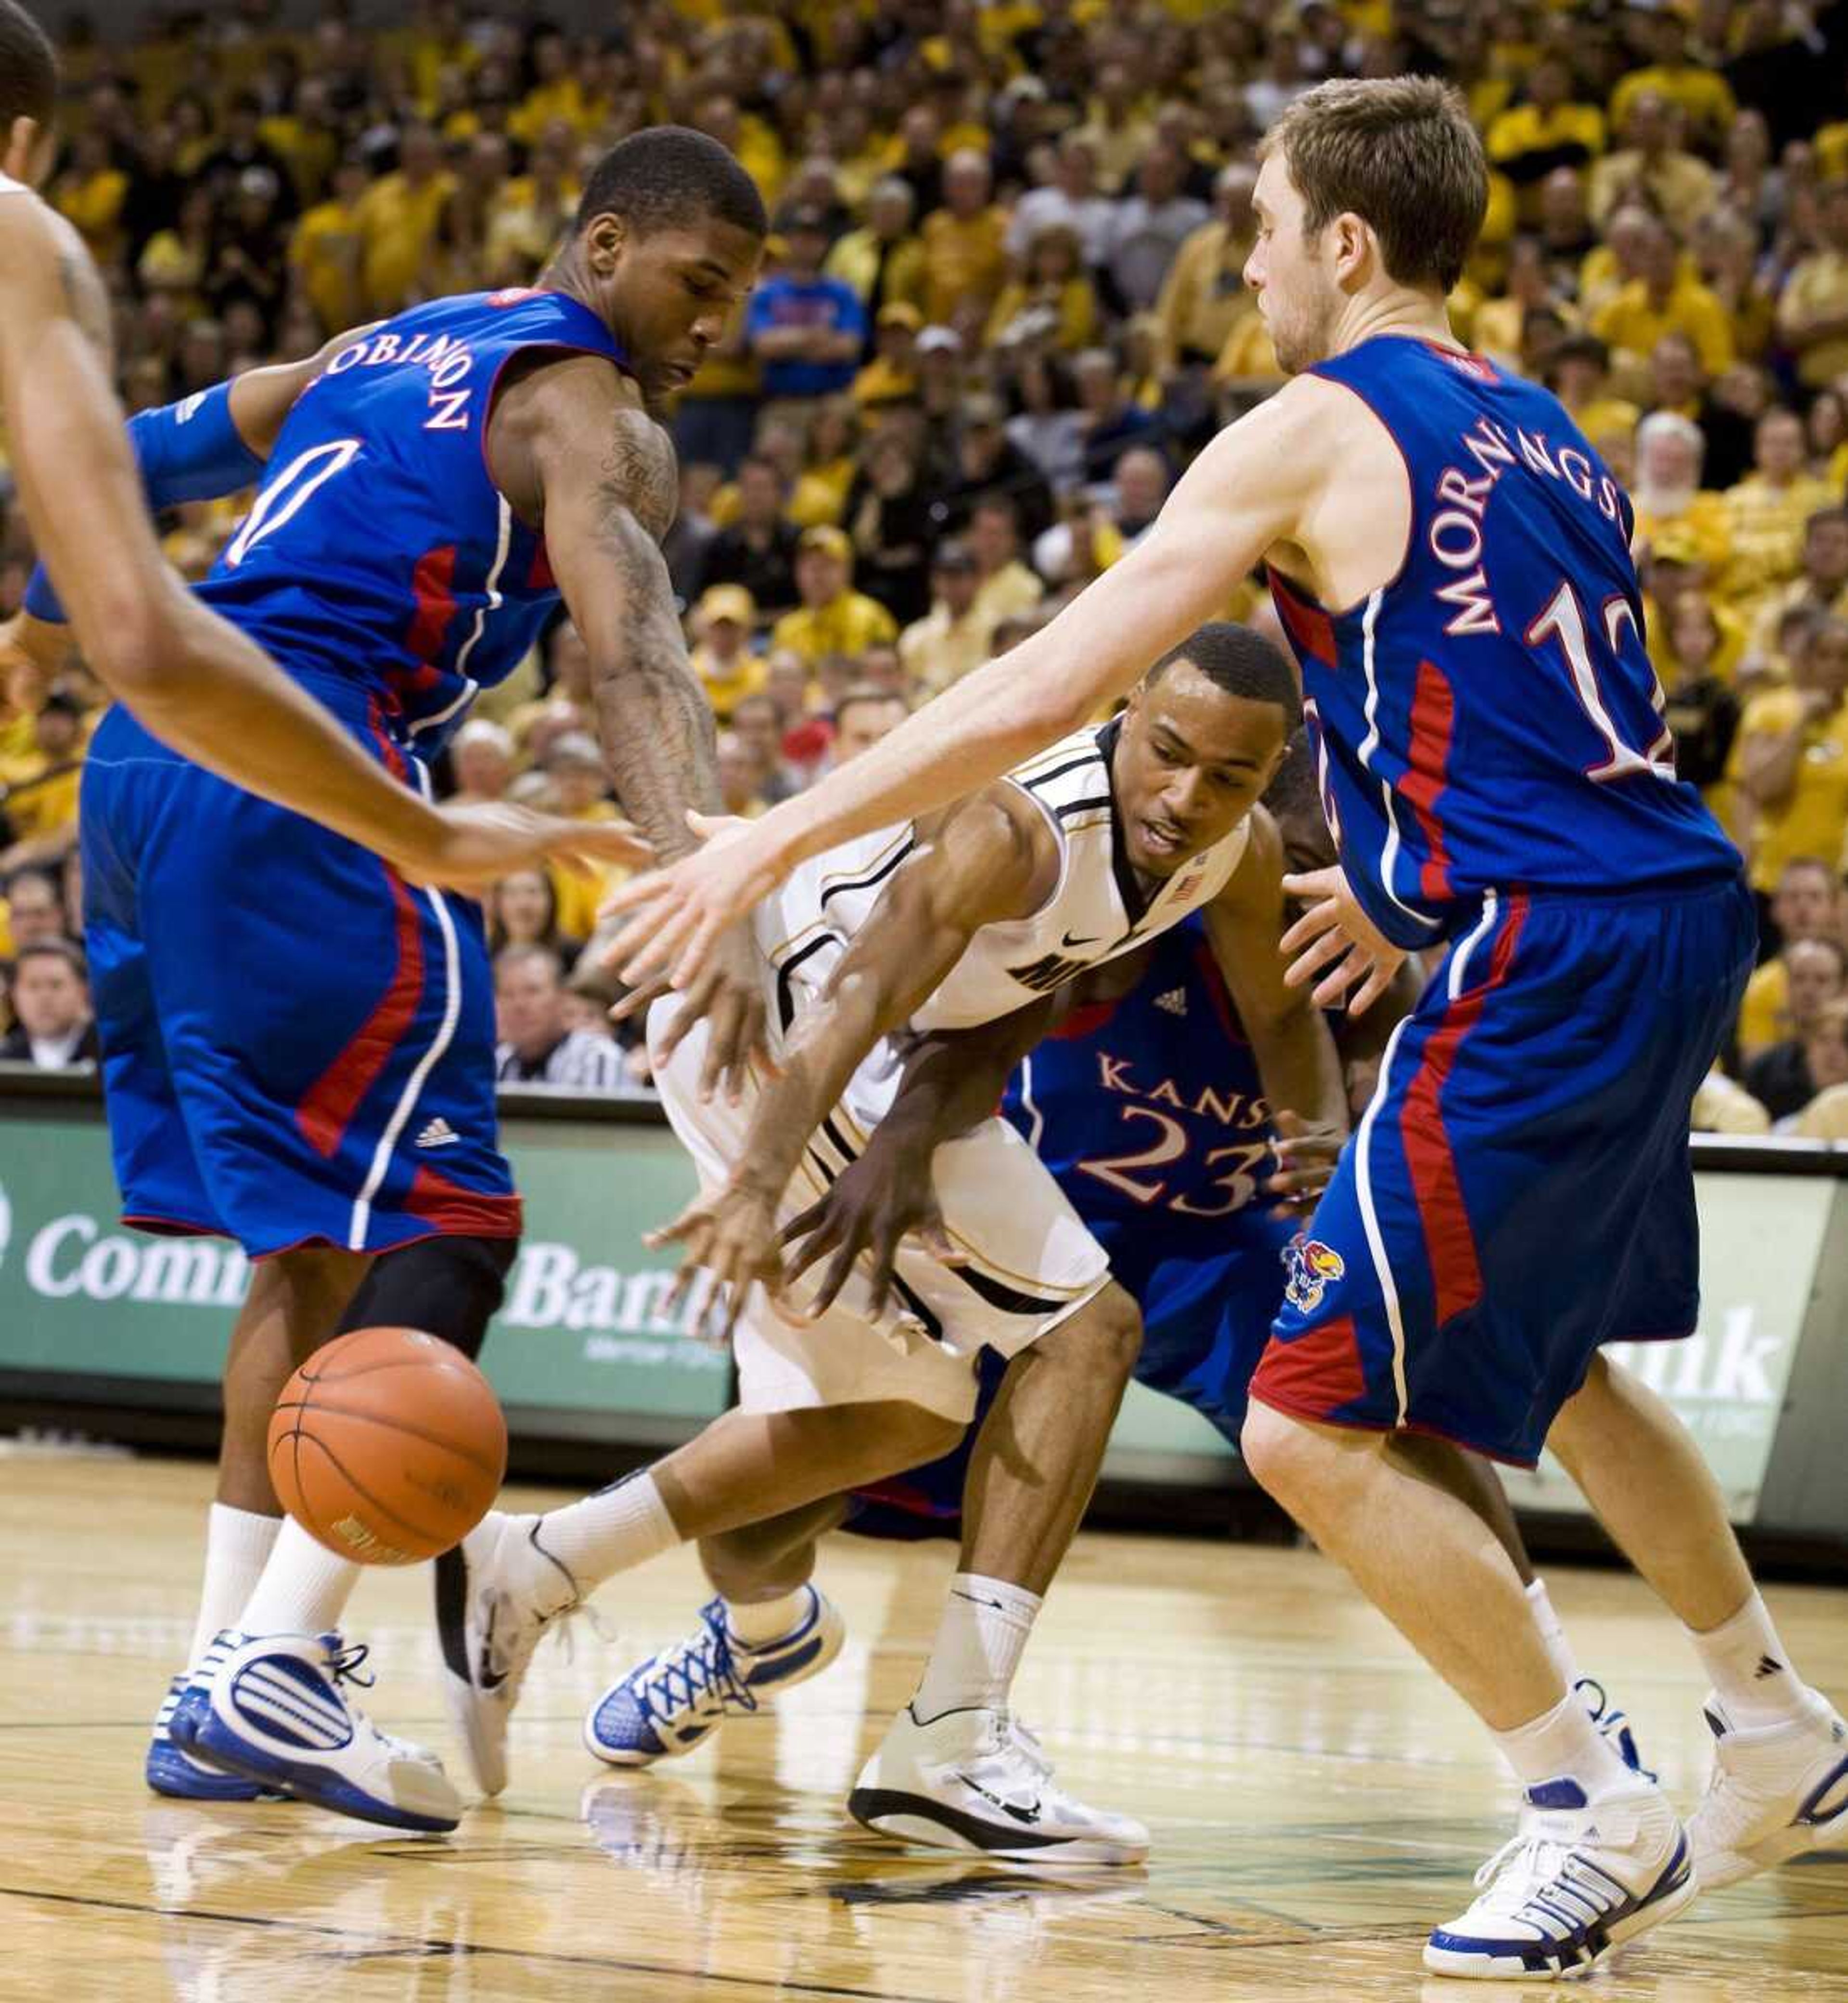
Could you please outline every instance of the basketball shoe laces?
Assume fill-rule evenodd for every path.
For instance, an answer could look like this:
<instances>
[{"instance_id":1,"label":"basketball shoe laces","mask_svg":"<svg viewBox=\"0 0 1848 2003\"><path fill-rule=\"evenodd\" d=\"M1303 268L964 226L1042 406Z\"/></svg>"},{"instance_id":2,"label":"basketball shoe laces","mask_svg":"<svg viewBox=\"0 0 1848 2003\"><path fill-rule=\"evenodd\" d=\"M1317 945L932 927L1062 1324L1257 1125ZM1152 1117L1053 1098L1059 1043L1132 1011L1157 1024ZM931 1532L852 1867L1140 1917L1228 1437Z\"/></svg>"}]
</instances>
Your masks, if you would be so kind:
<instances>
[{"instance_id":1,"label":"basketball shoe laces","mask_svg":"<svg viewBox=\"0 0 1848 2003\"><path fill-rule=\"evenodd\" d=\"M331 1634L324 1638L327 1666L337 1687L349 1684L369 1690L376 1685L376 1674L362 1669L370 1655L369 1644L347 1642L338 1634ZM368 1729L388 1749L390 1757L440 1768L440 1760L432 1751L380 1729L358 1704L342 1696L355 1729Z\"/></svg>"},{"instance_id":2,"label":"basketball shoe laces","mask_svg":"<svg viewBox=\"0 0 1848 2003\"><path fill-rule=\"evenodd\" d=\"M1041 1809L1048 1795L1057 1792L1052 1786L1052 1766L1036 1735L1010 1709L1003 1708L991 1714L980 1750L961 1770L964 1778L1005 1803L1024 1809Z\"/></svg>"},{"instance_id":3,"label":"basketball shoe laces","mask_svg":"<svg viewBox=\"0 0 1848 2003\"><path fill-rule=\"evenodd\" d=\"M1615 1903L1581 1875L1567 1876L1565 1868L1576 1847L1573 1843L1531 1830L1515 1834L1476 1872L1473 1883L1485 1895L1479 1903L1481 1910L1523 1918L1545 1934L1563 1938L1562 1921L1584 1926L1601 1920Z\"/></svg>"},{"instance_id":4,"label":"basketball shoe laces","mask_svg":"<svg viewBox=\"0 0 1848 2003\"><path fill-rule=\"evenodd\" d=\"M721 1705L735 1702L743 1711L755 1712L758 1702L737 1673L722 1605L716 1602L700 1610L705 1636L683 1642L662 1655L657 1671L638 1683L637 1701L645 1718L651 1722L667 1722L677 1710L702 1711L715 1700Z\"/></svg>"}]
</instances>

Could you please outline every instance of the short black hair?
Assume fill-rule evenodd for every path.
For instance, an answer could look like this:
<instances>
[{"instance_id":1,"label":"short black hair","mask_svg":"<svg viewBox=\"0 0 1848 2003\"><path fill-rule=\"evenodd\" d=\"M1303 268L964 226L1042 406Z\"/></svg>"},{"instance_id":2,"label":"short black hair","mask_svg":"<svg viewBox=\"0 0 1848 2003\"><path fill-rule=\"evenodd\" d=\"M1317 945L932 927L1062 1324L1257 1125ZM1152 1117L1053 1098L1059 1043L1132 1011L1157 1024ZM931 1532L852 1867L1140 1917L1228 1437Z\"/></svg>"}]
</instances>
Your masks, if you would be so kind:
<instances>
[{"instance_id":1,"label":"short black hair","mask_svg":"<svg viewBox=\"0 0 1848 2003\"><path fill-rule=\"evenodd\" d=\"M690 128L667 125L647 128L620 142L604 155L591 173L576 215L576 229L580 232L600 214L614 213L642 236L694 225L709 217L729 223L761 239L768 231L768 215L757 186L733 155L712 138Z\"/></svg>"},{"instance_id":2,"label":"short black hair","mask_svg":"<svg viewBox=\"0 0 1848 2003\"><path fill-rule=\"evenodd\" d=\"M66 967L79 981L87 983L89 977L86 957L81 949L71 940L59 938L18 946L14 956L13 975L16 981L29 961L37 959L54 959Z\"/></svg>"},{"instance_id":3,"label":"short black hair","mask_svg":"<svg viewBox=\"0 0 1848 2003\"><path fill-rule=\"evenodd\" d=\"M1298 730L1302 721L1301 695L1297 672L1293 662L1269 641L1252 628L1227 621L1213 621L1202 626L1157 662L1149 671L1147 682L1153 686L1176 661L1187 660L1223 692L1252 701L1274 704L1283 711L1286 737Z\"/></svg>"},{"instance_id":4,"label":"short black hair","mask_svg":"<svg viewBox=\"0 0 1848 2003\"><path fill-rule=\"evenodd\" d=\"M56 109L60 74L52 44L37 21L15 0L0 0L0 145L3 145L14 121L21 117L33 119L42 128L49 125Z\"/></svg>"}]
</instances>

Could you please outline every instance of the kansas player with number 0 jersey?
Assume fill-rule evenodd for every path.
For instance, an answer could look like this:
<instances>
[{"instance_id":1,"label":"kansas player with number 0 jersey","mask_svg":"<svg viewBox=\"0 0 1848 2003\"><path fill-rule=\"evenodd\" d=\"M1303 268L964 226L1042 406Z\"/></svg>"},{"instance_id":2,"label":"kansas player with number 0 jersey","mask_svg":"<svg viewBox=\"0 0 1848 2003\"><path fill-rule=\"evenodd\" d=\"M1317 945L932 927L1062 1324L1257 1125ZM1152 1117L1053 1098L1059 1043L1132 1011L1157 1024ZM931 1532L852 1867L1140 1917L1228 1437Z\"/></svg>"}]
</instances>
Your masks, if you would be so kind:
<instances>
[{"instance_id":1,"label":"kansas player with number 0 jersey","mask_svg":"<svg viewBox=\"0 0 1848 2003\"><path fill-rule=\"evenodd\" d=\"M357 1571L276 1519L263 1449L269 1410L289 1369L343 1326L408 1325L477 1351L517 1244L521 1215L495 1129L492 989L479 911L179 759L120 708L104 719L86 765L82 818L89 935L117 1166L129 1220L159 1231L229 1234L259 1263L227 1367L226 1436L194 1659L158 1721L148 1774L161 1791L204 1797L282 1790L355 1816L421 1830L453 1826L460 1803L434 1759L376 1732L348 1701L337 1624ZM269 386L286 404L261 437L245 431L254 405L233 384L159 414L135 439L151 489L233 491L258 477L255 504L198 593L275 659L390 774L427 794L429 763L480 689L510 673L563 600L590 653L614 789L660 855L687 843L686 812L716 802L710 713L690 671L658 540L671 521L677 488L672 449L653 411L690 377L755 273L765 221L754 187L726 150L697 133L663 127L625 140L593 172L572 236L536 287L429 302L337 344L292 385L285 370ZM745 934L674 1029L702 1020L715 1075L747 1059L762 1023L758 964Z\"/></svg>"},{"instance_id":2,"label":"kansas player with number 0 jersey","mask_svg":"<svg viewBox=\"0 0 1848 2003\"><path fill-rule=\"evenodd\" d=\"M1599 1352L1608 1340L1686 1335L1696 1312L1698 1252L1687 1138L1692 1096L1736 1009L1755 939L1737 855L1668 760L1629 546L1629 506L1556 400L1462 348L1444 306L1482 227L1488 175L1479 139L1454 93L1413 77L1322 85L1295 102L1266 135L1247 277L1290 382L1206 448L1144 539L1042 630L815 788L631 890L625 964L692 975L715 932L803 856L983 781L1118 692L1256 563L1269 563L1314 710L1341 865L1297 881L1309 908L1285 943L1320 998L1365 1007L1412 950L1440 949L1433 981L1385 1055L1381 1085L1310 1231L1320 1287L1284 1313L1256 1378L1243 1442L1251 1467L1479 1714L1527 1791L1522 1830L1483 1870L1481 1897L1427 1942L1426 1965L1449 1975L1538 1977L1591 1966L1696 1896L1848 1832L1848 1726L1794 1673L1696 1451L1672 1415ZM1423 1428L1521 1463L1552 1445L1612 1533L1682 1620L1713 1686L1714 1783L1685 1831L1662 1795L1625 1769L1563 1687L1506 1556L1460 1501L1405 1475L1381 1445L1391 1431Z\"/></svg>"}]
</instances>

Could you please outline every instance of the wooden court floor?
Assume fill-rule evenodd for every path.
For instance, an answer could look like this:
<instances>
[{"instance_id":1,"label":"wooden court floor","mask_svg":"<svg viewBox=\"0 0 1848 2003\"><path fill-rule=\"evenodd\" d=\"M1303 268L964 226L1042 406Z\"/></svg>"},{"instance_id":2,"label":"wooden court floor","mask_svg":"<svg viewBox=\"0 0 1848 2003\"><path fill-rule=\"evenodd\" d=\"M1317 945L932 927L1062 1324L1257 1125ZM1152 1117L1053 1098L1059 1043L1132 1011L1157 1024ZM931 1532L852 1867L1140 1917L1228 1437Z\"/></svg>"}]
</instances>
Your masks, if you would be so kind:
<instances>
[{"instance_id":1,"label":"wooden court floor","mask_svg":"<svg viewBox=\"0 0 1848 2003\"><path fill-rule=\"evenodd\" d=\"M446 1841L403 1839L291 1805L194 1809L152 1797L139 1774L148 1719L188 1634L208 1470L195 1463L0 1456L0 1997L82 2003L270 2003L310 1995L335 2003L615 2003L832 1997L920 2003L1127 2003L1133 1998L1510 2000L1546 1987L1433 1980L1417 1961L1423 1934L1465 1903L1469 1873L1507 1834L1512 1792L1465 1715L1314 1554L1104 1535L1082 1540L1038 1626L1019 1694L1073 1786L1150 1821L1157 1846L1146 1870L1025 1872L894 1851L845 1821L841 1805L865 1750L912 1685L948 1568L948 1550L832 1541L823 1578L849 1617L849 1646L828 1673L681 1763L628 1778L597 1767L579 1744L580 1712L611 1671L684 1629L702 1596L691 1561L676 1553L600 1596L614 1645L578 1625L575 1654L546 1642L516 1726L513 1785ZM1605 2003L1790 2003L1848 1998L1848 1854L1717 1893L1575 1991ZM1588 1571L1552 1574L1552 1590L1588 1667L1609 1681L1677 1798L1691 1802L1705 1773L1694 1660L1629 1578ZM422 1572L369 1578L351 1620L382 1672L371 1708L390 1728L447 1746ZM1793 1649L1839 1701L1848 1697L1848 1591L1793 1586L1769 1596Z\"/></svg>"}]
</instances>

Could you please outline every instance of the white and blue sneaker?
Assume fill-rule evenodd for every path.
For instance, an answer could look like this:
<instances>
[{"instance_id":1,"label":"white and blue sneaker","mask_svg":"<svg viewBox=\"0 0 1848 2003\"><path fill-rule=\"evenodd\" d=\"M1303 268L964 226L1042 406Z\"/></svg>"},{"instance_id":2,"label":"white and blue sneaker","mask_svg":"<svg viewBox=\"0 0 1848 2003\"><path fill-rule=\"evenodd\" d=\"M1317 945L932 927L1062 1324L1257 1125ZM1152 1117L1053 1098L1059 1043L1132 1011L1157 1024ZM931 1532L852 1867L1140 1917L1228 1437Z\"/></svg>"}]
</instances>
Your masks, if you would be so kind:
<instances>
[{"instance_id":1,"label":"white and blue sneaker","mask_svg":"<svg viewBox=\"0 0 1848 2003\"><path fill-rule=\"evenodd\" d=\"M715 1598L700 1610L701 1631L649 1658L604 1693L586 1711L583 1729L586 1746L597 1758L614 1766L639 1767L690 1752L727 1717L756 1712L762 1700L817 1676L835 1659L845 1640L845 1623L837 1607L812 1586L803 1587L807 1603L801 1617L786 1634L760 1644L747 1645L729 1629L723 1599Z\"/></svg>"},{"instance_id":2,"label":"white and blue sneaker","mask_svg":"<svg viewBox=\"0 0 1848 2003\"><path fill-rule=\"evenodd\" d=\"M1626 1767L1643 1780L1654 1783L1657 1778L1657 1774L1644 1767L1627 1715L1610 1702L1604 1687L1592 1677L1580 1677L1572 1687L1573 1693L1584 1706L1601 1736L1611 1745Z\"/></svg>"},{"instance_id":3,"label":"white and blue sneaker","mask_svg":"<svg viewBox=\"0 0 1848 2003\"><path fill-rule=\"evenodd\" d=\"M448 1708L480 1788L492 1798L508 1784L506 1740L512 1715L536 1647L551 1623L578 1610L583 1599L572 1575L537 1540L541 1517L492 1511L460 1543L438 1557L435 1568L436 1612Z\"/></svg>"},{"instance_id":4,"label":"white and blue sneaker","mask_svg":"<svg viewBox=\"0 0 1848 2003\"><path fill-rule=\"evenodd\" d=\"M345 1683L372 1680L356 1675L366 1651L346 1648L338 1634L245 1637L229 1632L221 1635L206 1660L224 1651L205 1680L196 1675L175 1708L168 1725L173 1742L194 1760L323 1808L359 1819L421 1833L445 1833L458 1826L463 1804L434 1754L378 1730L345 1694Z\"/></svg>"},{"instance_id":5,"label":"white and blue sneaker","mask_svg":"<svg viewBox=\"0 0 1848 2003\"><path fill-rule=\"evenodd\" d=\"M1139 1864L1150 1848L1148 1830L1130 1817L1090 1808L1055 1785L1050 1763L1034 1734L1006 1708L958 1708L922 1723L909 1704L898 1714L881 1744L863 1769L848 1801L849 1813L874 1832L909 1845L1022 1859L1111 1865Z\"/></svg>"},{"instance_id":6,"label":"white and blue sneaker","mask_svg":"<svg viewBox=\"0 0 1848 2003\"><path fill-rule=\"evenodd\" d=\"M1528 1789L1519 1832L1476 1873L1479 1896L1461 1917L1432 1932L1423 1953L1425 1967L1436 1973L1465 1977L1544 1980L1587 1973L1626 1943L1684 1911L1699 1893L1688 1839L1666 1798L1653 1785L1639 1785L1590 1802L1577 1782L1563 1778Z\"/></svg>"},{"instance_id":7,"label":"white and blue sneaker","mask_svg":"<svg viewBox=\"0 0 1848 2003\"><path fill-rule=\"evenodd\" d=\"M1766 1727L1741 1728L1733 1725L1716 1696L1709 1697L1705 1713L1714 1739L1714 1764L1706 1794L1689 1820L1689 1834L1703 1885L1710 1890L1732 1885L1808 1851L1848 1844L1848 1725L1820 1693L1806 1690L1803 1716Z\"/></svg>"},{"instance_id":8,"label":"white and blue sneaker","mask_svg":"<svg viewBox=\"0 0 1848 2003\"><path fill-rule=\"evenodd\" d=\"M170 1729L173 1715L189 1685L189 1676L183 1673L171 1679L155 1721L145 1763L145 1781L152 1792L182 1800L250 1802L264 1798L265 1791L254 1781L201 1764L173 1742ZM217 1651L225 1638L222 1634L212 1646ZM212 1652L208 1652L206 1663L212 1663Z\"/></svg>"}]
</instances>

